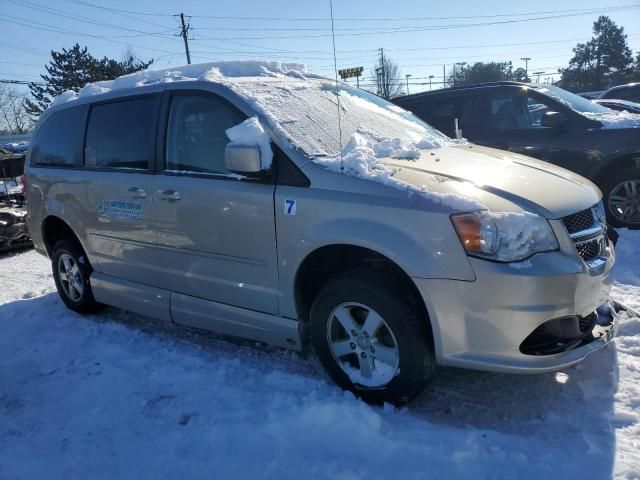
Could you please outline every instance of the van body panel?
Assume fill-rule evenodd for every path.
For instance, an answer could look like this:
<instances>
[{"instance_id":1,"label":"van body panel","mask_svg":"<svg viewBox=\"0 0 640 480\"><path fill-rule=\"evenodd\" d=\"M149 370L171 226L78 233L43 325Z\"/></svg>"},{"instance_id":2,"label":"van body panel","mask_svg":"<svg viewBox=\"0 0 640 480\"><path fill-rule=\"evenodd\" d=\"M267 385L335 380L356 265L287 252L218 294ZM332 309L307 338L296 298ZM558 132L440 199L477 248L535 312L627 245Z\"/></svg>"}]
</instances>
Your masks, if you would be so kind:
<instances>
[{"instance_id":1,"label":"van body panel","mask_svg":"<svg viewBox=\"0 0 640 480\"><path fill-rule=\"evenodd\" d=\"M299 351L301 350L302 344L298 329L298 322L293 320L210 301L173 292L171 296L171 311L174 321L179 324L208 330L221 334L245 338Z\"/></svg>"},{"instance_id":2,"label":"van body panel","mask_svg":"<svg viewBox=\"0 0 640 480\"><path fill-rule=\"evenodd\" d=\"M218 302L273 314L278 313L276 243L273 204L274 185L244 182L233 179L198 178L186 175L159 175L155 179L154 192L172 190L181 194L181 200L154 199L160 263L172 291Z\"/></svg>"},{"instance_id":3,"label":"van body panel","mask_svg":"<svg viewBox=\"0 0 640 480\"><path fill-rule=\"evenodd\" d=\"M561 169L547 167L514 154L508 163L495 151L467 145L432 148L418 160L379 159L395 170L386 183L360 177L358 172L331 170L317 163L276 128L259 103L242 97L230 84L201 81L175 81L82 98L70 105L90 105L164 90L149 171L117 169L65 168L27 165L30 228L39 230L47 215L56 215L68 223L83 245L94 270L91 281L99 301L180 324L299 350L303 341L295 297L296 275L306 258L323 246L344 245L363 247L389 259L413 282L429 314L425 322L433 320L437 358L444 363L499 370L544 371L576 361L580 354L568 352L543 363L515 351L515 340L553 315L584 315L608 295L613 252L597 270L588 267L560 217L597 210L600 194L592 184ZM164 171L165 131L171 95L192 89L219 95L248 116L257 116L272 140L310 181L303 186L281 185L276 181L196 174L184 170ZM480 208L498 212L532 212L548 217L558 240L560 250L536 254L521 262L499 263L468 256L451 222L450 215ZM483 182L474 180L472 156L488 167L499 161L509 166L503 179L494 179L501 169L494 168ZM43 251L42 236L35 234L36 247ZM51 108L53 113L69 107L62 105ZM510 173L519 175L517 181L509 181ZM51 112L46 112L39 123L46 122ZM495 296L496 289L509 293ZM603 235L607 225L598 224Z\"/></svg>"},{"instance_id":4,"label":"van body panel","mask_svg":"<svg viewBox=\"0 0 640 480\"><path fill-rule=\"evenodd\" d=\"M108 305L112 305L125 310L134 312L168 322L172 321L170 313L170 292L166 290L125 280L93 271L90 280L93 294L97 301Z\"/></svg>"}]
</instances>

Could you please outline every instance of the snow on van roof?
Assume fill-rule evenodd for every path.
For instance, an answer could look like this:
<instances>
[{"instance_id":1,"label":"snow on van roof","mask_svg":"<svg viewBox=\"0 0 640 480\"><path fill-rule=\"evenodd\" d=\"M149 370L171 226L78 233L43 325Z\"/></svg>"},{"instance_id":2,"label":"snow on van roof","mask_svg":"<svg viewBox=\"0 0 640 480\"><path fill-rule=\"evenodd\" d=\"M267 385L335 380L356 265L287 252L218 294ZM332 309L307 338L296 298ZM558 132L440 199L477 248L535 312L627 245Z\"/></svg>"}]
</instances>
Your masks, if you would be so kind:
<instances>
[{"instance_id":1,"label":"snow on van roof","mask_svg":"<svg viewBox=\"0 0 640 480\"><path fill-rule=\"evenodd\" d=\"M77 92L70 90L65 92L56 98L51 105L57 105L80 98L106 93L115 90L132 88L161 83L169 83L183 81L205 80L219 83L223 78L258 77L283 77L304 78L319 77L306 73L306 65L294 63L283 63L275 61L219 61L179 66L162 69L141 71L119 77L113 80L101 81L88 84Z\"/></svg>"},{"instance_id":2,"label":"snow on van roof","mask_svg":"<svg viewBox=\"0 0 640 480\"><path fill-rule=\"evenodd\" d=\"M88 84L78 92L65 92L54 101L55 105L116 90L133 88L162 83L201 80L224 85L242 98L267 121L272 132L280 138L284 146L293 149L300 149L315 162L337 172L368 179L404 190L426 193L423 187L416 187L394 178L397 168L384 164L383 158L401 158L411 161L419 158L422 150L450 145L451 140L410 113L364 90L340 82L337 88L334 80L307 72L305 66L301 64L272 61L226 61L196 64L157 70L147 70L123 76L113 80ZM437 197L438 203L449 203L456 207L469 209L469 200L449 195ZM338 104L340 109L340 127L338 123Z\"/></svg>"}]
</instances>

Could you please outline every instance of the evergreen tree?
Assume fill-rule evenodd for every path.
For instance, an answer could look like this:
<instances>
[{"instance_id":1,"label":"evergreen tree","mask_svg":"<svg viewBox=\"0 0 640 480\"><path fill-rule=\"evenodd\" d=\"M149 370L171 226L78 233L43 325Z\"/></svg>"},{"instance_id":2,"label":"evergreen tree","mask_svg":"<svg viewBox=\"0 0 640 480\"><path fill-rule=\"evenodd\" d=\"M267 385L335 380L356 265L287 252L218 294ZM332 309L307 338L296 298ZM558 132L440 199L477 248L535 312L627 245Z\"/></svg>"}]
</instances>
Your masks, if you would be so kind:
<instances>
[{"instance_id":1,"label":"evergreen tree","mask_svg":"<svg viewBox=\"0 0 640 480\"><path fill-rule=\"evenodd\" d=\"M627 44L627 37L623 27L618 27L609 17L600 16L593 26L594 37L586 43L580 43L573 49L574 55L570 61L568 68L562 70L562 84L563 88L573 91L603 90L613 85L627 81L632 73L633 63L633 55Z\"/></svg>"},{"instance_id":2,"label":"evergreen tree","mask_svg":"<svg viewBox=\"0 0 640 480\"><path fill-rule=\"evenodd\" d=\"M79 44L75 44L71 49L63 49L59 52L51 51L52 60L45 67L47 73L42 75L43 84L34 82L28 85L33 99L26 99L25 106L27 113L35 119L48 107L55 97L68 90L79 91L86 83L113 79L123 75L146 69L154 60L146 62L136 59L134 55L129 52L124 60L119 61L105 57L101 59L94 58L88 51L87 47L81 48Z\"/></svg>"},{"instance_id":3,"label":"evergreen tree","mask_svg":"<svg viewBox=\"0 0 640 480\"><path fill-rule=\"evenodd\" d=\"M479 83L490 82L514 80L514 74L511 62L477 62L470 66L462 66L455 70L455 74L451 74L448 81L450 85L459 85ZM526 76L523 68L518 70L522 70L522 77Z\"/></svg>"}]
</instances>

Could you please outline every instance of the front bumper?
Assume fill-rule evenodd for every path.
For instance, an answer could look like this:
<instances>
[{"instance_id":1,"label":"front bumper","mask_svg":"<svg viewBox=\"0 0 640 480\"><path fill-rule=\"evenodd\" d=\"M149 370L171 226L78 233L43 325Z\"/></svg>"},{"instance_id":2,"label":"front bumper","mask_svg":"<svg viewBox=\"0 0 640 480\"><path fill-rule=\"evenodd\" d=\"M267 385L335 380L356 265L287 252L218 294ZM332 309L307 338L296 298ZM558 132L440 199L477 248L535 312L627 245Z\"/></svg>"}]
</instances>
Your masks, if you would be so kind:
<instances>
[{"instance_id":1,"label":"front bumper","mask_svg":"<svg viewBox=\"0 0 640 480\"><path fill-rule=\"evenodd\" d=\"M477 278L473 282L452 280L413 278L427 306L433 331L437 362L442 365L512 373L537 373L558 370L577 363L593 352L605 346L614 336L617 330L616 310L609 308L610 272L615 260L613 250L605 265L596 271L590 270L572 251L561 251L535 255L527 261L513 264L496 263L470 258ZM547 321L564 317L587 317L596 314L593 336L562 352L542 355L524 354L520 348L525 339Z\"/></svg>"}]
</instances>

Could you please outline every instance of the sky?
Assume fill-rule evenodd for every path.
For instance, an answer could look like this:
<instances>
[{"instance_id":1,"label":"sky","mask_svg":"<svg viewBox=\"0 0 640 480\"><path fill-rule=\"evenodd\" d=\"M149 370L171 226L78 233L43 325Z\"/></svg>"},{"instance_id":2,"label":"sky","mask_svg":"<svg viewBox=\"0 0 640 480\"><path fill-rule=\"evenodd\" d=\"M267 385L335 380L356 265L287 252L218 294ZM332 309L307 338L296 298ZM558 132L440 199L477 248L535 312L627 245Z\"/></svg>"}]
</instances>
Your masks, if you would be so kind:
<instances>
[{"instance_id":1,"label":"sky","mask_svg":"<svg viewBox=\"0 0 640 480\"><path fill-rule=\"evenodd\" d=\"M121 58L129 48L141 59L155 59L155 66L161 68L186 63L183 39L179 37L179 13L183 12L190 27L189 40L193 63L218 60L263 59L304 63L310 71L330 76L334 75L329 1L291 0L256 1L164 0L111 1L89 0L0 0L0 79L38 80L52 49L70 48L76 42L87 46L94 56ZM640 0L564 0L539 0L535 2L477 1L372 0L364 1L333 0L337 68L365 66L362 85L371 84L371 71L381 51L401 66L402 78L409 74L409 90L413 92L441 86L444 64L448 75L455 62L512 61L515 68L526 65L520 58L529 57L528 73L541 72L540 81L560 78L556 70L567 65L575 45L590 38L593 23L601 13L609 16L628 33L628 44L635 53L640 50Z\"/></svg>"}]
</instances>

